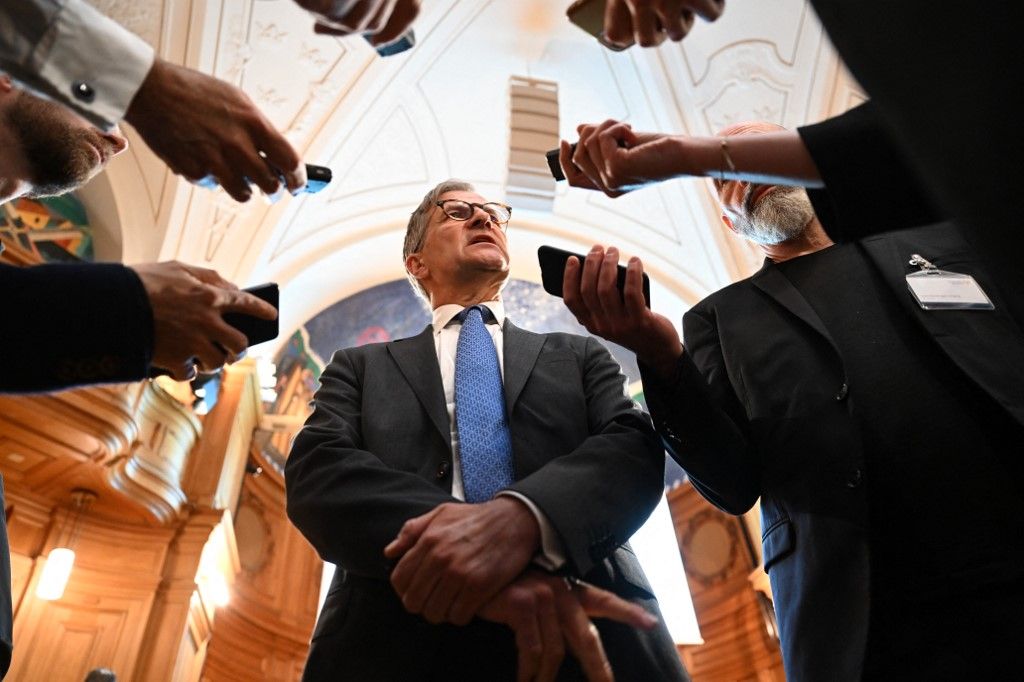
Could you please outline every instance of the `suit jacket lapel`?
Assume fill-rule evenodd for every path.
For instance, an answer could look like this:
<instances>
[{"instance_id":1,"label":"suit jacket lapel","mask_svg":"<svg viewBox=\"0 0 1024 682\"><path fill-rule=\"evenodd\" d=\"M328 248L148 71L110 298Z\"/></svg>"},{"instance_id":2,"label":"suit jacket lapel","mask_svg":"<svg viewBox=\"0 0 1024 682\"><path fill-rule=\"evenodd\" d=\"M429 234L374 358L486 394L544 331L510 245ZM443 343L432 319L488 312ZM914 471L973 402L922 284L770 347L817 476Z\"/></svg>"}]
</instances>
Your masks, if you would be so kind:
<instances>
[{"instance_id":1,"label":"suit jacket lapel","mask_svg":"<svg viewBox=\"0 0 1024 682\"><path fill-rule=\"evenodd\" d=\"M532 371L544 343L544 337L518 328L506 318L503 329L504 336L503 345L504 375L504 387L507 411L510 415L516 402Z\"/></svg>"},{"instance_id":2,"label":"suit jacket lapel","mask_svg":"<svg viewBox=\"0 0 1024 682\"><path fill-rule=\"evenodd\" d=\"M451 434L443 386L435 346L432 327L428 325L425 330L418 335L389 344L388 349L406 380L414 391L423 408L443 437L446 443L450 443Z\"/></svg>"},{"instance_id":3,"label":"suit jacket lapel","mask_svg":"<svg viewBox=\"0 0 1024 682\"><path fill-rule=\"evenodd\" d=\"M1024 383L1024 340L1008 312L1007 307L992 287L983 287L996 305L995 311L925 311L912 299L904 275L914 270L907 262L914 253L920 253L942 269L945 252L929 253L929 227L864 238L861 243L870 258L874 261L901 303L960 369L998 402L1019 422L1024 424L1024 395L1020 388ZM973 275L981 281L981 273L975 270L970 263L960 263L949 269Z\"/></svg>"},{"instance_id":4,"label":"suit jacket lapel","mask_svg":"<svg viewBox=\"0 0 1024 682\"><path fill-rule=\"evenodd\" d=\"M752 276L751 282L785 308L807 324L824 337L838 354L838 348L820 318L807 301L785 276L767 261L762 269Z\"/></svg>"}]
</instances>

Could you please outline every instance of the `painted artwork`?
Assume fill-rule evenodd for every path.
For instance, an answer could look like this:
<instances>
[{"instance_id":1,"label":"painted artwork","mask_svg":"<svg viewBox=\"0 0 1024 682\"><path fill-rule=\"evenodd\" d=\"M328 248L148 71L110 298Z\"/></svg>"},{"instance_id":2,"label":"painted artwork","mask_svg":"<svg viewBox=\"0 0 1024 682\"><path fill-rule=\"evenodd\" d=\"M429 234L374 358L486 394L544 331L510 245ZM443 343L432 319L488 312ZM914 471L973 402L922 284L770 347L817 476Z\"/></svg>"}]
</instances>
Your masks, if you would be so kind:
<instances>
[{"instance_id":1,"label":"painted artwork","mask_svg":"<svg viewBox=\"0 0 1024 682\"><path fill-rule=\"evenodd\" d=\"M39 199L22 198L0 205L0 235L35 255L42 262L66 262L89 261L94 260L92 233L84 206L73 194Z\"/></svg>"}]
</instances>

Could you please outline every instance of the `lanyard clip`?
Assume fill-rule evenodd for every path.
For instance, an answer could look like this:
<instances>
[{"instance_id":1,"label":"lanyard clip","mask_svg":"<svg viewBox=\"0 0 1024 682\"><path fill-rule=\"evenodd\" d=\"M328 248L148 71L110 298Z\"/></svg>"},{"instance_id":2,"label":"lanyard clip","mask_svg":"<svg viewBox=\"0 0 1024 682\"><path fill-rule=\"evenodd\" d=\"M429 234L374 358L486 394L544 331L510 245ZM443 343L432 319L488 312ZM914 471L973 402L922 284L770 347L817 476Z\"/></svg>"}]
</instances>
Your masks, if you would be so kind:
<instances>
[{"instance_id":1,"label":"lanyard clip","mask_svg":"<svg viewBox=\"0 0 1024 682\"><path fill-rule=\"evenodd\" d=\"M912 256L908 263L919 267L923 272L930 273L937 273L938 269L935 265L920 255L918 254L912 254Z\"/></svg>"}]
</instances>

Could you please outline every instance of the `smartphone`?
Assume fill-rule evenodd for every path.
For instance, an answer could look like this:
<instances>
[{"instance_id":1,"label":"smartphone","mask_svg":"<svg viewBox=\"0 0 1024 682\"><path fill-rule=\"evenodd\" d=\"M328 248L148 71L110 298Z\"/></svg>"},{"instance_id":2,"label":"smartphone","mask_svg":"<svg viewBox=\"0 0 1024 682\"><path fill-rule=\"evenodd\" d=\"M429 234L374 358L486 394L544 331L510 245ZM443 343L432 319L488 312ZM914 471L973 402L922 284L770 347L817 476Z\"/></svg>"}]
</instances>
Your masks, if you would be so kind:
<instances>
[{"instance_id":1,"label":"smartphone","mask_svg":"<svg viewBox=\"0 0 1024 682\"><path fill-rule=\"evenodd\" d=\"M403 35L391 42L383 45L373 46L379 56L384 57L392 56L406 51L412 48L416 43L416 39L414 31L411 27ZM364 38L369 42L373 36L365 33Z\"/></svg>"},{"instance_id":2,"label":"smartphone","mask_svg":"<svg viewBox=\"0 0 1024 682\"><path fill-rule=\"evenodd\" d=\"M312 194L318 192L325 188L332 180L332 171L329 167L310 164L305 164L307 176L307 185L298 191Z\"/></svg>"},{"instance_id":3,"label":"smartphone","mask_svg":"<svg viewBox=\"0 0 1024 682\"><path fill-rule=\"evenodd\" d=\"M566 178L559 162L560 150L556 148L545 153L549 169L553 177L557 181L564 181ZM571 143L570 156L575 152L577 146L577 142Z\"/></svg>"},{"instance_id":4,"label":"smartphone","mask_svg":"<svg viewBox=\"0 0 1024 682\"><path fill-rule=\"evenodd\" d=\"M570 22L596 38L605 47L613 51L623 51L632 45L619 45L607 42L604 37L604 28L606 4L606 0L576 0L566 9L566 14Z\"/></svg>"},{"instance_id":5,"label":"smartphone","mask_svg":"<svg viewBox=\"0 0 1024 682\"><path fill-rule=\"evenodd\" d=\"M276 338L279 333L279 319L267 320L253 316L240 313L224 313L223 318L226 323L243 333L248 341L247 346L252 346ZM279 309L279 289L277 283L268 283L244 289L247 292L273 305L275 309Z\"/></svg>"},{"instance_id":6,"label":"smartphone","mask_svg":"<svg viewBox=\"0 0 1024 682\"><path fill-rule=\"evenodd\" d=\"M571 252L545 245L538 248L538 259L540 264L542 276L542 284L545 291L555 296L563 297L563 290L564 272L567 260L571 256L576 256L581 264L586 260L586 255ZM623 298L627 269L624 265L618 265L617 280L617 286ZM648 275L644 273L642 279L642 285L643 295L646 306L650 309L650 281Z\"/></svg>"}]
</instances>

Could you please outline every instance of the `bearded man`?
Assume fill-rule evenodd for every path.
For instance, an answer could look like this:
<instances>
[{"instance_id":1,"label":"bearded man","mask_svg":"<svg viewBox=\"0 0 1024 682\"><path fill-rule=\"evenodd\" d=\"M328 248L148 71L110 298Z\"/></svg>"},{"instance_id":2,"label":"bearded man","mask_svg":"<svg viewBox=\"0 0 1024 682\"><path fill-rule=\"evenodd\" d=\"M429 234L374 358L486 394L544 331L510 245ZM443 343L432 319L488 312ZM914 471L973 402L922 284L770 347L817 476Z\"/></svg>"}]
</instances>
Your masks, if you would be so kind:
<instances>
[{"instance_id":1,"label":"bearded man","mask_svg":"<svg viewBox=\"0 0 1024 682\"><path fill-rule=\"evenodd\" d=\"M565 302L588 330L636 351L654 425L699 492L723 510L740 515L761 499L763 562L771 580L787 677L790 681L886 679L1016 679L1019 675L1018 648L1024 625L1024 469L1019 452L1024 439L1024 336L996 283L951 223L936 223L834 245L820 223L835 196L830 188L806 190L722 173L714 180L727 228L761 247L767 258L759 272L706 297L683 317L685 348L671 322L643 306L640 260L630 260L624 303L615 290L617 251L596 246L581 264L571 258L564 281ZM716 141L768 142L763 159L785 156L778 125L758 123L730 126ZM565 163L570 182L584 187L580 168L592 178L618 146L593 149ZM882 222L901 208L878 200L875 211ZM750 167L749 175L772 178L772 169ZM913 201L913 185L900 187L906 201ZM648 165L638 175L657 176Z\"/></svg>"}]
</instances>

